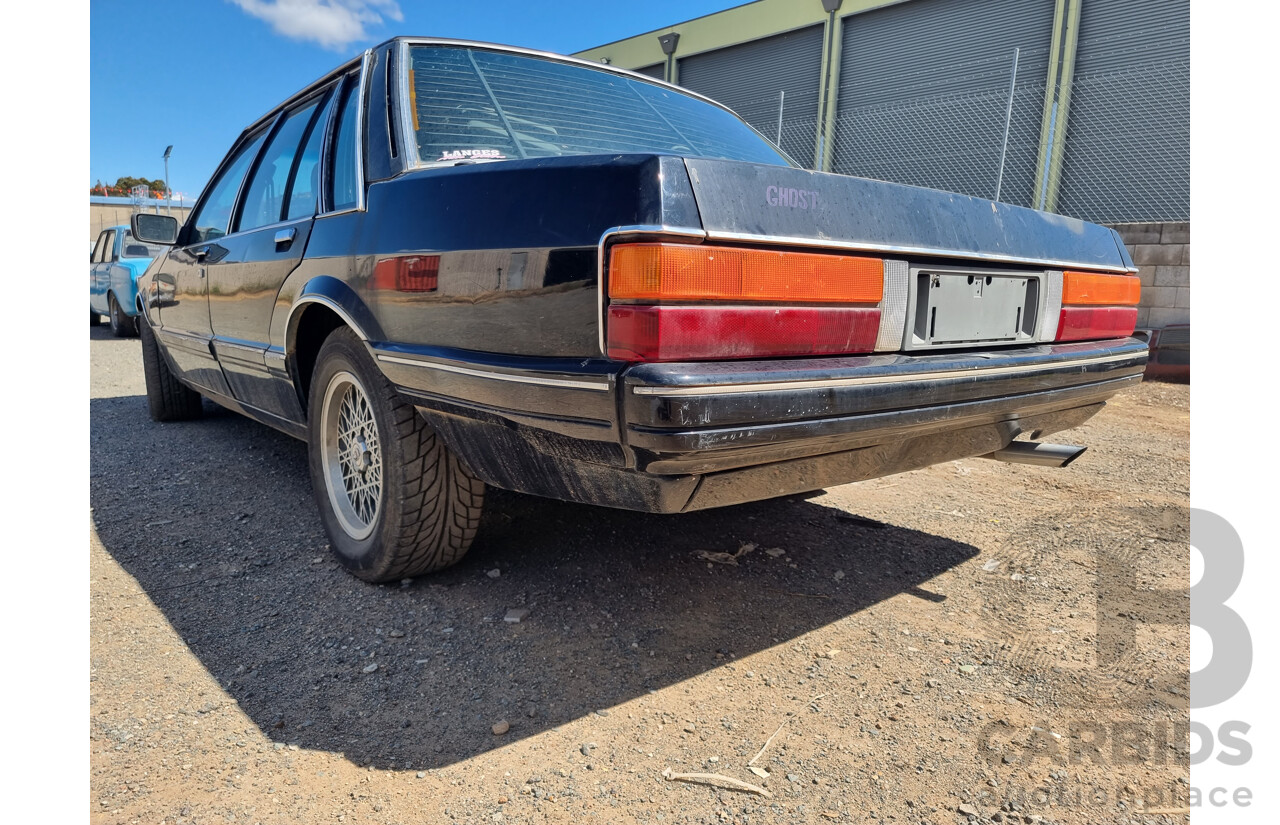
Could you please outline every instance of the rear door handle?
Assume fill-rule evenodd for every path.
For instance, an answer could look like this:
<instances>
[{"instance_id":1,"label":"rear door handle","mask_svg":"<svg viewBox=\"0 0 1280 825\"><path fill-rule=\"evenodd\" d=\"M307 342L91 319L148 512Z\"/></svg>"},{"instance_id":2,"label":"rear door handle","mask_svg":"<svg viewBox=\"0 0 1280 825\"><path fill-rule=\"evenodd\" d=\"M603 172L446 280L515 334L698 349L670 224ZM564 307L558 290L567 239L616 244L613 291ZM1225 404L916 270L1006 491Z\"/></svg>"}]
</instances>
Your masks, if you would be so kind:
<instances>
[{"instance_id":1,"label":"rear door handle","mask_svg":"<svg viewBox=\"0 0 1280 825\"><path fill-rule=\"evenodd\" d=\"M274 236L275 244L278 250L282 248L288 248L293 241L296 235L296 229L291 227L284 229L278 230Z\"/></svg>"}]
</instances>

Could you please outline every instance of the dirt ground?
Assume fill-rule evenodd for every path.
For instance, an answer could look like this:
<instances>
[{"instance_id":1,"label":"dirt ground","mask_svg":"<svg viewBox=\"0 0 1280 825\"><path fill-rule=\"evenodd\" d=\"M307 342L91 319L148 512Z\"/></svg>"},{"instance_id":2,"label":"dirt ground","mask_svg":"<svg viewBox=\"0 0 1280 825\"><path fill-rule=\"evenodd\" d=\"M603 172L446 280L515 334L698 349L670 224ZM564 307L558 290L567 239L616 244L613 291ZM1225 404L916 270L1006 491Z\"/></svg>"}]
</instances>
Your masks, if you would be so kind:
<instances>
[{"instance_id":1,"label":"dirt ground","mask_svg":"<svg viewBox=\"0 0 1280 825\"><path fill-rule=\"evenodd\" d=\"M147 416L137 342L91 334L91 821L97 823L937 823L1169 823L1186 821L1189 774L1189 388L1149 383L1120 395L1090 423L1054 439L1090 447L1072 467L1055 470L972 459L814 494L682 516L641 515L491 492L479 537L464 563L441 574L390 587L361 584L332 563L310 493L304 444L208 404L203 421L156 426ZM767 792L668 780L663 772L718 774ZM513 608L529 611L518 624L503 620Z\"/></svg>"}]
</instances>

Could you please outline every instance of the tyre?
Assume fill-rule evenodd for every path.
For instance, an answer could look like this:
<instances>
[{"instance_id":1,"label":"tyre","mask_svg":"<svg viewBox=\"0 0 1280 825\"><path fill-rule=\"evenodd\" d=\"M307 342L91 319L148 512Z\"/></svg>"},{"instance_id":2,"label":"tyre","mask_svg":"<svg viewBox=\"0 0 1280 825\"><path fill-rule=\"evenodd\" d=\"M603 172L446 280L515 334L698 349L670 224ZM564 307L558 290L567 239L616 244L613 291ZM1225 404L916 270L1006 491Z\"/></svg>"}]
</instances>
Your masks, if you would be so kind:
<instances>
[{"instance_id":1,"label":"tyre","mask_svg":"<svg viewBox=\"0 0 1280 825\"><path fill-rule=\"evenodd\" d=\"M138 328L141 339L144 376L150 415L153 420L161 422L197 419L202 415L202 399L200 394L182 384L172 372L166 359L160 351L153 331L145 319L139 319Z\"/></svg>"},{"instance_id":2,"label":"tyre","mask_svg":"<svg viewBox=\"0 0 1280 825\"><path fill-rule=\"evenodd\" d=\"M134 318L127 315L116 299L113 293L109 293L108 298L110 329L115 337L132 337L138 333Z\"/></svg>"},{"instance_id":3,"label":"tyre","mask_svg":"<svg viewBox=\"0 0 1280 825\"><path fill-rule=\"evenodd\" d=\"M326 340L319 353L309 395L309 459L313 490L331 547L339 561L357 577L373 582L393 581L440 570L459 561L472 543L480 517L485 488L383 376L359 339L347 328L338 328Z\"/></svg>"}]
</instances>

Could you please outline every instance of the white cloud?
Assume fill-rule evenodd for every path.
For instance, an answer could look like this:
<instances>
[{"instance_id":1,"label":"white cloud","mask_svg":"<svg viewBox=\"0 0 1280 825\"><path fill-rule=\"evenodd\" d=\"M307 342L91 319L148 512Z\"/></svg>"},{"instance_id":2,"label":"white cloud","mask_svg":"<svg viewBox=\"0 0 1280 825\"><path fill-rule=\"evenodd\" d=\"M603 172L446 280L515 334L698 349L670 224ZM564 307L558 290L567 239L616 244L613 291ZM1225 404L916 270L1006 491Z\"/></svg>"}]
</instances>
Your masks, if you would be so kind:
<instances>
[{"instance_id":1,"label":"white cloud","mask_svg":"<svg viewBox=\"0 0 1280 825\"><path fill-rule=\"evenodd\" d=\"M371 39L365 26L382 24L384 16L394 21L403 21L403 16L396 0L230 0L245 12L270 24L277 33L293 39L314 41L326 48L341 51L350 43Z\"/></svg>"}]
</instances>

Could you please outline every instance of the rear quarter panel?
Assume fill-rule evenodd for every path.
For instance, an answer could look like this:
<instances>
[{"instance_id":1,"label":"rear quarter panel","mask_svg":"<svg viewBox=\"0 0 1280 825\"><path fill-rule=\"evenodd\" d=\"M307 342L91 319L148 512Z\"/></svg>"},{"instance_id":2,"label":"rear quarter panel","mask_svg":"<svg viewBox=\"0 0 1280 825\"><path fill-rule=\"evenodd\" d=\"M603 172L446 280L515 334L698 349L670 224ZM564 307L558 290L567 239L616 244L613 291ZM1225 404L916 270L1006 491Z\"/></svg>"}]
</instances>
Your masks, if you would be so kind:
<instances>
[{"instance_id":1,"label":"rear quarter panel","mask_svg":"<svg viewBox=\"0 0 1280 825\"><path fill-rule=\"evenodd\" d=\"M382 340L401 344L539 357L598 357L597 248L602 234L612 227L631 225L698 226L697 212L682 161L675 157L643 155L578 157L466 165L423 170L369 186L367 210L317 218L304 260L281 289L272 323L271 345L287 346L289 311L313 279L324 275L343 281L376 321ZM438 288L430 292L407 292L384 288L373 279L374 268L379 259L400 255L439 256Z\"/></svg>"}]
</instances>

